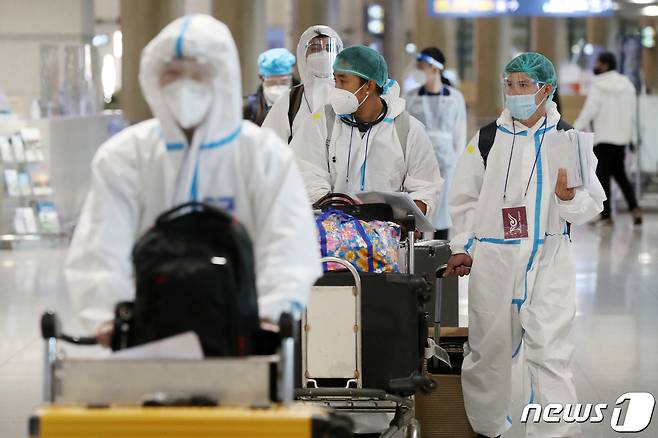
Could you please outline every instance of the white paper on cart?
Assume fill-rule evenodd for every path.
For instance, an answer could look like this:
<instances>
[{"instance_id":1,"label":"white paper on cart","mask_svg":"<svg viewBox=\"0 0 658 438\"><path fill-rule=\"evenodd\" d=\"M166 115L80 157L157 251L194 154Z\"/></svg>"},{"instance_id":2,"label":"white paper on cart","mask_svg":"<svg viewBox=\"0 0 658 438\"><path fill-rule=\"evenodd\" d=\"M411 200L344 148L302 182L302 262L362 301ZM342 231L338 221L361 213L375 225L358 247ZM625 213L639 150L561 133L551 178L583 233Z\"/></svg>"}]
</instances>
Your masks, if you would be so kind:
<instances>
[{"instance_id":1,"label":"white paper on cart","mask_svg":"<svg viewBox=\"0 0 658 438\"><path fill-rule=\"evenodd\" d=\"M357 199L364 203L385 203L391 205L396 220L404 219L409 214L413 214L416 221L416 230L423 232L433 232L435 228L415 203L407 192L385 192L371 191L369 192L360 192L355 195Z\"/></svg>"},{"instance_id":2,"label":"white paper on cart","mask_svg":"<svg viewBox=\"0 0 658 438\"><path fill-rule=\"evenodd\" d=\"M193 332L188 332L178 335L116 352L111 355L108 359L172 359L195 360L203 359L204 355L198 336Z\"/></svg>"}]
</instances>

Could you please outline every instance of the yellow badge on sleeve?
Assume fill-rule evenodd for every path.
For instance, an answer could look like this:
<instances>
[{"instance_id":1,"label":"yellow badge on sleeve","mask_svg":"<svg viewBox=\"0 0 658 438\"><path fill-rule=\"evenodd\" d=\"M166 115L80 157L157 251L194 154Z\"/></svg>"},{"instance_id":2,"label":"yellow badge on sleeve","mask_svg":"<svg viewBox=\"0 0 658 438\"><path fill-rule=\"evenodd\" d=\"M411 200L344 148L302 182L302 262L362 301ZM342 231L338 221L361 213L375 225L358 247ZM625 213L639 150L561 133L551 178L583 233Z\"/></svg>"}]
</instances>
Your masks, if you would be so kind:
<instances>
[{"instance_id":1,"label":"yellow badge on sleeve","mask_svg":"<svg viewBox=\"0 0 658 438\"><path fill-rule=\"evenodd\" d=\"M475 149L472 144L471 146L470 144L469 144L466 149L468 153L472 153L476 150Z\"/></svg>"},{"instance_id":2,"label":"yellow badge on sleeve","mask_svg":"<svg viewBox=\"0 0 658 438\"><path fill-rule=\"evenodd\" d=\"M318 120L322 117L321 116L320 114L316 112L317 113L313 113L311 116L313 119Z\"/></svg>"}]
</instances>

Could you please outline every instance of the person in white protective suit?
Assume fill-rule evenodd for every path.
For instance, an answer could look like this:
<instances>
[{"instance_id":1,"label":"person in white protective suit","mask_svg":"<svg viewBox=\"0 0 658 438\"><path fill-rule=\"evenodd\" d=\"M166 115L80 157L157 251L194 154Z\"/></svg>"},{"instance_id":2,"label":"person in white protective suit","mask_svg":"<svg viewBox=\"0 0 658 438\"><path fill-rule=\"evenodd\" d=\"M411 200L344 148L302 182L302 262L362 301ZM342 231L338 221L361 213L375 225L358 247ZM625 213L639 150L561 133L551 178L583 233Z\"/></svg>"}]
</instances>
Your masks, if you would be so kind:
<instances>
[{"instance_id":1,"label":"person in white protective suit","mask_svg":"<svg viewBox=\"0 0 658 438\"><path fill-rule=\"evenodd\" d=\"M389 87L399 94L399 88L389 79L385 60L379 53L365 46L353 46L340 52L334 64L336 87L330 95L330 104L319 109L303 122L291 145L303 175L307 191L313 203L331 191L353 195L363 191L407 192L425 214L431 215L435 206L437 195L443 183L430 141L421 123L404 111L404 99L386 93Z\"/></svg>"},{"instance_id":2,"label":"person in white protective suit","mask_svg":"<svg viewBox=\"0 0 658 438\"><path fill-rule=\"evenodd\" d=\"M466 108L463 95L455 88L443 83L442 72L445 68L445 58L443 54L438 48L430 47L422 51L417 57L417 68L423 72L424 85L409 92L405 96L407 111L425 125L429 137L439 164L441 174L445 182L442 190L437 200L437 207L431 219L436 231L433 237L444 240L448 238L448 230L452 225L448 208L448 197L455 166L458 158L466 145Z\"/></svg>"},{"instance_id":3,"label":"person in white protective suit","mask_svg":"<svg viewBox=\"0 0 658 438\"><path fill-rule=\"evenodd\" d=\"M332 28L322 25L316 25L308 28L301 36L296 49L297 65L301 80L301 84L294 87L275 102L264 121L262 126L274 130L281 139L289 144L304 120L319 107L327 103L329 94L334 87L334 82L332 66L337 55L343 48L343 43L339 36Z\"/></svg>"},{"instance_id":4,"label":"person in white protective suit","mask_svg":"<svg viewBox=\"0 0 658 438\"><path fill-rule=\"evenodd\" d=\"M143 93L155 117L126 129L102 145L93 160L91 186L68 254L66 276L73 303L84 320L96 326L113 318L113 308L117 302L135 299L130 250L137 238L153 225L158 215L174 206L193 200L202 201L229 211L246 227L254 246L257 286L261 318L273 321L292 306L305 305L310 288L322 272L313 217L300 175L289 148L273 133L242 119L240 70L237 50L229 30L224 24L207 15L191 15L176 20L164 28L147 46L142 53L139 78ZM107 342L109 334L101 329L99 340Z\"/></svg>"},{"instance_id":5,"label":"person in white protective suit","mask_svg":"<svg viewBox=\"0 0 658 438\"><path fill-rule=\"evenodd\" d=\"M570 246L570 224L584 224L601 212L605 195L595 175L596 159L591 151L590 184L577 188L568 188L565 168L550 174L548 148L565 139L559 132L571 128L560 123L560 115L551 99L557 83L554 67L542 54L524 52L508 63L504 70L505 109L496 122L482 129L470 142L457 164L450 201L455 234L451 242L452 253L445 275L469 275L469 338L462 369L462 383L466 410L473 429L483 437L496 437L507 431L522 413L512 409L513 399L520 399L520 404L537 403L545 407L550 403L575 404L577 400L570 364L574 347L570 335L575 313L576 276ZM580 434L578 424L564 422L535 424L528 422L524 429L528 437L572 437ZM513 394L512 365L523 370L523 394ZM492 132L492 143L487 149L486 132Z\"/></svg>"}]
</instances>

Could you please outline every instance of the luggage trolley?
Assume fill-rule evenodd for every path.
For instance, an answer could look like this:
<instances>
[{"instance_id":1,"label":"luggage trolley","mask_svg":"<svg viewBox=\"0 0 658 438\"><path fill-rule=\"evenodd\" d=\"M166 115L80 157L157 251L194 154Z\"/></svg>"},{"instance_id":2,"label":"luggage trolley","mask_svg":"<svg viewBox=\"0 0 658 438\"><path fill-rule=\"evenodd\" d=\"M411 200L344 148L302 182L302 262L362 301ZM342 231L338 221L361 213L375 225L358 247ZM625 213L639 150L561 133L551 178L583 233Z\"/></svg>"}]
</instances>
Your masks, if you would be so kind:
<instances>
[{"instance_id":1,"label":"luggage trolley","mask_svg":"<svg viewBox=\"0 0 658 438\"><path fill-rule=\"evenodd\" d=\"M413 395L419 391L428 392L435 388L435 383L422 373L428 335L424 306L429 297L428 283L420 277L407 274L359 274L348 261L327 256L320 261L338 263L346 268L348 272L333 272L324 276L313 289L302 323L301 350L301 387L296 390L296 398L309 404L328 407L349 415L356 423L356 432L380 433L382 437L420 437L418 421L414 417ZM411 244L407 248L413 248L413 232L410 232ZM413 267L413 258L406 263Z\"/></svg>"},{"instance_id":2,"label":"luggage trolley","mask_svg":"<svg viewBox=\"0 0 658 438\"><path fill-rule=\"evenodd\" d=\"M143 437L184 437L193 429L196 437L325 437L346 438L352 436L352 425L348 419L341 418L322 408L305 406L293 402L294 321L290 315L284 314L280 322L281 350L280 355L193 360L107 359L69 359L60 350L59 341L82 345L96 345L96 339L70 336L62 333L57 315L47 311L41 318L41 329L45 344L44 397L46 404L29 419L30 438L60 438L86 435L100 438Z\"/></svg>"},{"instance_id":3,"label":"luggage trolley","mask_svg":"<svg viewBox=\"0 0 658 438\"><path fill-rule=\"evenodd\" d=\"M440 348L429 337L425 308L430 299L430 282L441 276L443 271L432 272L431 279L414 275L415 219L413 215L408 215L402 223L408 232L406 242L401 243L401 262L407 274L383 274L359 273L350 262L334 257L325 257L320 261L341 264L347 271L329 272L318 281L312 291L302 322L300 379L295 392L297 399L309 404L329 407L350 416L355 422L355 432L384 437L420 437L419 423L414 417L413 395L420 391L430 393L437 385L423 374L425 360L438 356L443 360ZM392 215L392 208L385 204L351 205L344 195L332 194L315 207L331 206L366 220L385 219L386 207Z\"/></svg>"},{"instance_id":4,"label":"luggage trolley","mask_svg":"<svg viewBox=\"0 0 658 438\"><path fill-rule=\"evenodd\" d=\"M349 415L364 432L382 432L383 437L419 437L418 429L413 410L413 401L408 397L419 389L432 390L433 382L418 373L413 373L417 364L412 360L400 360L393 364L392 371L410 372L409 376L404 375L396 379L388 379L391 373L378 372L377 368L385 370L387 363L367 363L368 359L379 361L382 352L380 346L372 347L368 345L376 328L367 326L377 315L367 310L367 305L373 302L374 293L364 298L361 277L350 263L338 258L326 257L321 262L335 262L347 268L354 282L353 286L315 286L302 321L302 387L296 390L296 398L309 404L324 406ZM342 283L341 273L328 275ZM406 352L417 353L417 342ZM420 326L418 322L410 321L417 331ZM404 287L403 283L396 285L400 291ZM343 308L344 312L330 311ZM386 279L382 278L380 284L385 284ZM419 288L423 283L416 283Z\"/></svg>"}]
</instances>

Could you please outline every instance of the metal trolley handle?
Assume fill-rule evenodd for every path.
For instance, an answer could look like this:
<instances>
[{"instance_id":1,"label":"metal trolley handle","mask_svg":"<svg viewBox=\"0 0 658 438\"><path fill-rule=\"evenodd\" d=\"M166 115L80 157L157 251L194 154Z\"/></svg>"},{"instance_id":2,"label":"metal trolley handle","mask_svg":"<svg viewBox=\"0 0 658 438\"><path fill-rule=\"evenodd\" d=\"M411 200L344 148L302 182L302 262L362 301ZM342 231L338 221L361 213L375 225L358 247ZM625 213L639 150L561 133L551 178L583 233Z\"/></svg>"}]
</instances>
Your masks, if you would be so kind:
<instances>
[{"instance_id":1,"label":"metal trolley handle","mask_svg":"<svg viewBox=\"0 0 658 438\"><path fill-rule=\"evenodd\" d=\"M328 263L330 262L339 264L347 269L352 275L354 279L358 294L361 295L361 279L356 268L352 264L345 260L335 257L328 256L330 257L325 257L320 259L321 263Z\"/></svg>"}]
</instances>

